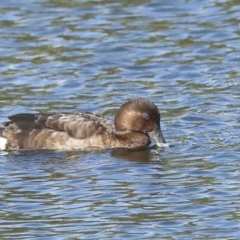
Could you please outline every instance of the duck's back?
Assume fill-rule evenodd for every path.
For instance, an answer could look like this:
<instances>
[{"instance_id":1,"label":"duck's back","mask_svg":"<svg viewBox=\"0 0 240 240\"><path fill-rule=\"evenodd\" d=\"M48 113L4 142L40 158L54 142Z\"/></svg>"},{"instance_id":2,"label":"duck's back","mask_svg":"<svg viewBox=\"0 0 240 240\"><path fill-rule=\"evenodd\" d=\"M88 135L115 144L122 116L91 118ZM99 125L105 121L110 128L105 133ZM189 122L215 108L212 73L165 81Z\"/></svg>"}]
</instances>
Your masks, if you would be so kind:
<instances>
[{"instance_id":1,"label":"duck's back","mask_svg":"<svg viewBox=\"0 0 240 240\"><path fill-rule=\"evenodd\" d=\"M62 113L60 114L16 114L8 118L12 121L4 123L0 130L0 137L7 139L6 149L10 150L19 149L54 149L69 150L92 147L103 147L100 145L106 145L106 141L105 138L110 134L115 131L115 129L112 121L102 116L89 113Z\"/></svg>"}]
</instances>

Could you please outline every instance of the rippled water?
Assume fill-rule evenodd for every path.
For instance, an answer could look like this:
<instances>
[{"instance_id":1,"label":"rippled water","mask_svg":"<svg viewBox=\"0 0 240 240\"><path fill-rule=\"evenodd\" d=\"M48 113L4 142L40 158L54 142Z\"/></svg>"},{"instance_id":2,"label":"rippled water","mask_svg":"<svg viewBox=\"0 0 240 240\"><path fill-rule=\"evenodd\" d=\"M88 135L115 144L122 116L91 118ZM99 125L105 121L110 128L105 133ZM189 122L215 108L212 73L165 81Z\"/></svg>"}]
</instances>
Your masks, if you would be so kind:
<instances>
[{"instance_id":1,"label":"rippled water","mask_svg":"<svg viewBox=\"0 0 240 240\"><path fill-rule=\"evenodd\" d=\"M0 152L0 239L114 239L238 239L240 234L240 149L239 145L240 103L240 6L239 1L229 0L213 1L183 0L175 1L146 0L136 1L33 0L25 1L0 1L0 86L0 120L5 121L7 116L24 111L36 112L57 111L90 111L103 114L112 118L121 104L130 98L145 97L155 102L162 114L162 130L167 141L175 143L175 147L165 149L160 152L154 150L124 151L120 150L93 152L56 152L42 151Z\"/></svg>"}]
</instances>

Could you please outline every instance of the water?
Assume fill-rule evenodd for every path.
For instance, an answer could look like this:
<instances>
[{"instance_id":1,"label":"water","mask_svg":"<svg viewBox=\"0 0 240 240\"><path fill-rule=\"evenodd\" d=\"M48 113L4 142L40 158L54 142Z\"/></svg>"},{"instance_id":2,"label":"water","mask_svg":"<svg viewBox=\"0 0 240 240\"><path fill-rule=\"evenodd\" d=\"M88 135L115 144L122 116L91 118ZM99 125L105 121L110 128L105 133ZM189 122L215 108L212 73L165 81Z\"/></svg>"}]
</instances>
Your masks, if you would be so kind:
<instances>
[{"instance_id":1,"label":"water","mask_svg":"<svg viewBox=\"0 0 240 240\"><path fill-rule=\"evenodd\" d=\"M240 81L239 66L240 60L239 1L224 0L220 1L161 1L157 0L131 1L77 1L43 0L17 1L0 1L0 71L0 120L5 121L7 116L21 112L87 111L103 114L112 118L121 104L130 98L145 97L151 100L159 107L162 117L162 131L167 141L176 144L159 152L155 150L124 151L60 152L42 151L0 152L0 239L190 239L238 239L240 234L240 170L239 145Z\"/></svg>"}]
</instances>

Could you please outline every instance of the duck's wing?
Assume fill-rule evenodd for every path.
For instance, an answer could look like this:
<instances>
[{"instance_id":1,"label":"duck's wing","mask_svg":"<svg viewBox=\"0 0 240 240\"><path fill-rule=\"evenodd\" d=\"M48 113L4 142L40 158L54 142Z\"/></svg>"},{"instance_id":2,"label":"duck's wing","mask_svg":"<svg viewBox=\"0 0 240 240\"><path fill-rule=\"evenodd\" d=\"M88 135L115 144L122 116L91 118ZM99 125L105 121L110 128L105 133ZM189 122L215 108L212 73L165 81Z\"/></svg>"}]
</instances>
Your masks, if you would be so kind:
<instances>
[{"instance_id":1,"label":"duck's wing","mask_svg":"<svg viewBox=\"0 0 240 240\"><path fill-rule=\"evenodd\" d=\"M62 113L58 114L17 114L8 118L16 124L19 129L23 131L27 130L38 129L50 129L56 131L64 131L70 136L75 138L82 139L90 137L94 135L101 134L105 133L109 131L112 131L114 127L112 121L102 116L89 113Z\"/></svg>"},{"instance_id":2,"label":"duck's wing","mask_svg":"<svg viewBox=\"0 0 240 240\"><path fill-rule=\"evenodd\" d=\"M16 127L22 131L29 130L36 128L35 119L36 119L36 115L34 114L22 113L24 114L16 114L12 116L8 117L11 122L6 122L6 126L12 124L10 123L15 123Z\"/></svg>"}]
</instances>

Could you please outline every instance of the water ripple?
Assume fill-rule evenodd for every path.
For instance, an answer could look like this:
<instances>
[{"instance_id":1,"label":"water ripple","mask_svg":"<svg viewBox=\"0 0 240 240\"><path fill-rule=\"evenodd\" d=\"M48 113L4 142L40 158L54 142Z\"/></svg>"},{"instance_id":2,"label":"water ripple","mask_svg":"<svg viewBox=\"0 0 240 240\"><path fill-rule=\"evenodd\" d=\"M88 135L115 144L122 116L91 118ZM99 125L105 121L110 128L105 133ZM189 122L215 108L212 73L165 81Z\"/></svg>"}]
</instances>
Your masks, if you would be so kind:
<instances>
[{"instance_id":1,"label":"water ripple","mask_svg":"<svg viewBox=\"0 0 240 240\"><path fill-rule=\"evenodd\" d=\"M154 101L161 111L163 133L168 142L175 146L158 151L153 148L135 151L123 150L78 152L54 152L44 151L0 152L1 187L0 192L0 238L41 239L49 238L66 239L74 238L89 239L135 239L160 238L237 239L239 235L239 150L239 105L240 101L239 66L240 59L239 48L239 5L231 0L216 1L172 1L147 0L141 1L57 1L47 0L13 1L1 1L0 85L0 121L6 121L6 116L21 112L70 111L90 111L108 116L112 119L120 105L128 99L141 96Z\"/></svg>"}]
</instances>

